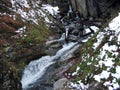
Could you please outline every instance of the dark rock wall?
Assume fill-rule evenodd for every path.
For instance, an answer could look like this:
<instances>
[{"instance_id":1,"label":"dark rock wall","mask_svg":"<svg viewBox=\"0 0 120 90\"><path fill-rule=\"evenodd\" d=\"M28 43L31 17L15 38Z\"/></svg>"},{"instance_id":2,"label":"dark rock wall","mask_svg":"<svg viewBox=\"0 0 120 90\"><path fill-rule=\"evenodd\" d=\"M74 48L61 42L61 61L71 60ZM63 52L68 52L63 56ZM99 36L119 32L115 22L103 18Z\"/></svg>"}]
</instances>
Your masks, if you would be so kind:
<instances>
[{"instance_id":1,"label":"dark rock wall","mask_svg":"<svg viewBox=\"0 0 120 90\"><path fill-rule=\"evenodd\" d=\"M79 12L81 16L88 17L96 17L105 16L106 15L107 17L108 13L110 13L112 9L116 7L115 3L116 5L116 3L120 3L118 0L70 0L71 2L71 6L72 4L73 11L78 11Z\"/></svg>"},{"instance_id":2,"label":"dark rock wall","mask_svg":"<svg viewBox=\"0 0 120 90\"><path fill-rule=\"evenodd\" d=\"M118 0L47 0L47 3L54 3L54 5L58 5L60 9L61 13L59 14L64 15L65 15L65 14L68 10L69 9L68 6L71 5L72 7L73 12L77 12L75 11L79 12L80 15L84 17L108 17L106 16L110 15L110 13L114 11L114 8L118 7L116 6L120 4L120 1Z\"/></svg>"}]
</instances>

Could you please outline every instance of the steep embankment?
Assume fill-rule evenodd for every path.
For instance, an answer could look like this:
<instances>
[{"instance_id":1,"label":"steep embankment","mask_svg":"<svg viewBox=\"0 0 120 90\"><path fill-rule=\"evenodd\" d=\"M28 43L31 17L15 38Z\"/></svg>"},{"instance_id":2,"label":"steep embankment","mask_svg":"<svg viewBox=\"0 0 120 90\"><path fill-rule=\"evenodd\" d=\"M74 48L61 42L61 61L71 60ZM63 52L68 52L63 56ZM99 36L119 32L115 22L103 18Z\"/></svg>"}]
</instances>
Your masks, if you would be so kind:
<instances>
[{"instance_id":1,"label":"steep embankment","mask_svg":"<svg viewBox=\"0 0 120 90\"><path fill-rule=\"evenodd\" d=\"M44 5L43 7L40 0L34 0L33 2L32 0L0 0L0 69L2 70L0 71L0 80L2 81L0 82L0 90L21 90L20 77L21 77L22 71L26 64L26 63L31 62L29 60L31 60L38 58L41 56L45 55L46 53L44 49L45 49L44 43L46 39L48 38L50 35L53 35L54 32L52 30L50 30L50 28L52 29L52 28L54 28L54 31L56 30L56 33L58 30L55 29L58 28L54 23L56 23L56 21L54 20L51 15L56 15L56 13L53 13L54 12L54 8L49 5L49 11L51 11L51 15L50 14L48 14L49 12L45 10L48 7L47 5ZM56 11L57 7L55 8Z\"/></svg>"},{"instance_id":2,"label":"steep embankment","mask_svg":"<svg viewBox=\"0 0 120 90\"><path fill-rule=\"evenodd\" d=\"M74 87L85 90L87 89L90 90L111 90L119 88L120 82L120 45L120 14L119 12L118 16L113 19L107 23L94 35L86 42L80 50L80 58L79 56L80 63L78 64L73 65L73 67L71 67L68 73L70 74L67 76L70 76L74 78L73 81L80 84L76 84L72 86L76 86Z\"/></svg>"}]
</instances>

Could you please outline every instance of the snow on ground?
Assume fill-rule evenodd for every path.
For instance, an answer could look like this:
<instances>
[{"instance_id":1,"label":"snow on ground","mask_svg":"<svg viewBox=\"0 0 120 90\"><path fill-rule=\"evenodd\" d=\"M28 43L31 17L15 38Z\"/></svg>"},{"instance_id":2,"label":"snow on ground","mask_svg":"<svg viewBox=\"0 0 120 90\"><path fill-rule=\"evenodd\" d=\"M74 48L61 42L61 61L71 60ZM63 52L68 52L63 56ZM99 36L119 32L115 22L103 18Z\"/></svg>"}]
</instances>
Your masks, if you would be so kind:
<instances>
[{"instance_id":1,"label":"snow on ground","mask_svg":"<svg viewBox=\"0 0 120 90\"><path fill-rule=\"evenodd\" d=\"M110 75L115 78L113 80L112 82L108 81L103 84L109 88L109 90L112 90L118 88L119 88L119 84L117 83L117 79L120 79L120 66L118 66L114 67L115 61L114 62L115 58L112 58L107 55L107 51L108 52L112 55L110 56L117 56L119 55L119 51L118 53L117 51L119 47L120 46L114 45L109 45L109 43L105 43L103 47L101 48L99 57L101 57L101 60L104 56L104 61L102 60L99 61L99 64L100 66L105 65L107 67L106 72L105 70L103 74L103 72L99 74L94 76L95 80L96 80L100 82L102 78L103 79L104 78L108 78L109 74ZM119 12L119 16L115 18L109 23L109 27L105 28L106 33L108 30L109 30L115 33L116 34L114 34L111 36L110 37L109 42L116 37L117 37L117 42L119 42L120 42L120 14ZM100 37L97 37L98 42L94 44L94 47L98 47L96 46L100 44L103 37L104 37L102 32L102 35L101 32L97 35ZM116 73L113 73L109 71L111 68L115 68ZM120 45L119 43L118 44Z\"/></svg>"},{"instance_id":2,"label":"snow on ground","mask_svg":"<svg viewBox=\"0 0 120 90\"><path fill-rule=\"evenodd\" d=\"M99 29L99 28L95 26L94 26L89 27L95 31L93 32L97 32Z\"/></svg>"},{"instance_id":3,"label":"snow on ground","mask_svg":"<svg viewBox=\"0 0 120 90\"><path fill-rule=\"evenodd\" d=\"M26 22L31 23L38 25L39 25L39 22L42 18L42 22L44 19L44 22L47 24L45 25L49 27L49 24L53 22L52 21L48 16L50 14L54 16L54 15L58 15L56 14L60 12L59 11L58 7L54 7L50 5L46 4L41 5L41 0L10 0L11 6L7 8L11 9L9 10L14 12L15 12L15 13L11 15L12 14L6 13L1 13L0 11L0 15L8 15L14 19L15 21L16 19L16 17L20 15L20 19L21 17L24 22L28 21ZM23 30L17 30L15 31L20 33L19 34L23 32L25 29Z\"/></svg>"},{"instance_id":4,"label":"snow on ground","mask_svg":"<svg viewBox=\"0 0 120 90\"><path fill-rule=\"evenodd\" d=\"M117 81L115 80L120 79L120 66L116 66L116 73L111 73L111 75L115 78L111 81L113 82L108 81L103 84L109 88L109 90L111 90L116 89L120 87L118 83L115 82Z\"/></svg>"},{"instance_id":5,"label":"snow on ground","mask_svg":"<svg viewBox=\"0 0 120 90\"><path fill-rule=\"evenodd\" d=\"M77 67L76 71L73 73L72 72L72 76L78 75L77 74L77 73L80 69L80 67Z\"/></svg>"},{"instance_id":6,"label":"snow on ground","mask_svg":"<svg viewBox=\"0 0 120 90\"><path fill-rule=\"evenodd\" d=\"M96 49L102 41L104 37L104 32L99 32L99 34L97 36L97 41L98 42L94 43L93 48Z\"/></svg>"},{"instance_id":7,"label":"snow on ground","mask_svg":"<svg viewBox=\"0 0 120 90\"><path fill-rule=\"evenodd\" d=\"M50 5L46 4L43 4L42 7L40 7L41 1L39 0L34 1L30 0L11 0L12 8L13 11L17 13L22 17L23 21L28 21L33 23L38 24L39 16L45 18L45 22L47 23L51 23L51 21L46 15L46 13L53 15L57 15L55 14L59 13L58 9L59 11L58 7L54 7Z\"/></svg>"},{"instance_id":8,"label":"snow on ground","mask_svg":"<svg viewBox=\"0 0 120 90\"><path fill-rule=\"evenodd\" d=\"M23 21L30 21L36 24L38 24L37 21L36 14L37 16L37 14L32 7L32 6L29 0L10 0L10 2L12 6L13 7L9 7L10 10L20 15ZM34 2L34 4L32 5L34 5L38 4L36 2L38 1Z\"/></svg>"},{"instance_id":9,"label":"snow on ground","mask_svg":"<svg viewBox=\"0 0 120 90\"><path fill-rule=\"evenodd\" d=\"M120 65L117 63L115 62L118 61L118 63L120 59L115 57L118 57L120 54L118 50L120 49L120 12L119 15L115 18L109 23L108 27L105 28L104 31L100 31L96 37L97 41L94 43L92 48L93 48L95 52L97 47L98 48L101 43L103 43L103 40L105 40L105 36L109 35L107 36L109 37L107 41L105 41L105 42L100 49L98 56L96 57L94 61L92 60L89 61L93 61L88 63L86 59L88 58L92 59L92 56L91 58L87 55L86 54L81 57L85 57L81 59L84 59L80 61L83 61L85 63L87 63L85 64L89 66L93 63L92 62L96 62L95 61L96 59L98 63L96 65L92 64L97 68L95 69L100 68L104 67L102 66L107 67L99 73L95 74L93 74L94 81L95 80L99 82L103 82L101 81L106 80L104 83L104 85L108 87L109 90L113 90L118 88L120 87L118 81L119 79L120 81ZM82 84L82 85L80 84L82 83L78 84L73 84L72 82L72 86L78 88L76 87L80 87L77 85L80 85L82 86L81 87L87 88L86 87L86 85ZM78 70L77 71L78 67L75 72L74 71L73 75L79 74L76 72L80 70ZM114 79L110 80L107 78L109 78L111 77ZM80 89L78 90L82 90L84 89ZM117 44L115 43L116 41L117 43ZM114 71L111 71L112 70Z\"/></svg>"},{"instance_id":10,"label":"snow on ground","mask_svg":"<svg viewBox=\"0 0 120 90\"><path fill-rule=\"evenodd\" d=\"M17 2L18 3L22 6L27 8L31 8L30 7L27 1L25 0L11 0L12 6L12 7L16 7Z\"/></svg>"},{"instance_id":11,"label":"snow on ground","mask_svg":"<svg viewBox=\"0 0 120 90\"><path fill-rule=\"evenodd\" d=\"M70 83L70 87L75 89L75 90L87 90L87 89L89 85L84 85L81 81L78 81L77 83ZM79 83L79 84L78 84Z\"/></svg>"},{"instance_id":12,"label":"snow on ground","mask_svg":"<svg viewBox=\"0 0 120 90\"><path fill-rule=\"evenodd\" d=\"M53 16L58 14L59 13L59 9L58 6L56 6L54 7L48 4L43 4L42 7L44 10L48 12L52 15L53 15Z\"/></svg>"},{"instance_id":13,"label":"snow on ground","mask_svg":"<svg viewBox=\"0 0 120 90\"><path fill-rule=\"evenodd\" d=\"M16 32L22 34L24 31L25 33L26 26L22 26L24 27L18 29Z\"/></svg>"},{"instance_id":14,"label":"snow on ground","mask_svg":"<svg viewBox=\"0 0 120 90\"><path fill-rule=\"evenodd\" d=\"M15 31L17 34L10 37L13 38L19 38L23 36L24 35L25 36L27 35L22 34L25 32L26 28L26 26L24 26Z\"/></svg>"},{"instance_id":15,"label":"snow on ground","mask_svg":"<svg viewBox=\"0 0 120 90\"><path fill-rule=\"evenodd\" d=\"M95 26L90 26L91 29L94 30L95 34L99 29L99 28ZM85 28L85 32L86 34L91 32L92 31L88 28ZM81 41L83 42L87 42L90 38L92 35L91 36Z\"/></svg>"},{"instance_id":16,"label":"snow on ground","mask_svg":"<svg viewBox=\"0 0 120 90\"><path fill-rule=\"evenodd\" d=\"M101 82L101 79L107 79L109 77L110 73L110 72L103 70L102 73L99 74L94 76L95 80L99 82Z\"/></svg>"}]
</instances>

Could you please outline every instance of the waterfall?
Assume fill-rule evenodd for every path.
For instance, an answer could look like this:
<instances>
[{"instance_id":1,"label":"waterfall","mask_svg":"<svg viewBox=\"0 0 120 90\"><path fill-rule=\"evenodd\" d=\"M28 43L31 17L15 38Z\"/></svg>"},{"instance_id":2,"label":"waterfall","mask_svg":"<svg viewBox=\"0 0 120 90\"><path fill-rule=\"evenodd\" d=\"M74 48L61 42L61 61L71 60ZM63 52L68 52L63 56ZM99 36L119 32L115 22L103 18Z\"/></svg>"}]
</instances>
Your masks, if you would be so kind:
<instances>
[{"instance_id":1,"label":"waterfall","mask_svg":"<svg viewBox=\"0 0 120 90\"><path fill-rule=\"evenodd\" d=\"M65 38L66 39L67 39L69 31L69 26L66 26L65 28L66 30L65 35L66 33Z\"/></svg>"},{"instance_id":2,"label":"waterfall","mask_svg":"<svg viewBox=\"0 0 120 90\"><path fill-rule=\"evenodd\" d=\"M79 16L77 11L76 14L76 15L75 19L78 20L79 20Z\"/></svg>"},{"instance_id":3,"label":"waterfall","mask_svg":"<svg viewBox=\"0 0 120 90\"><path fill-rule=\"evenodd\" d=\"M75 22L80 19L79 18L78 14L76 14L76 17L74 17L71 18L72 13L73 14L72 10L71 5L69 5L69 9L67 14L66 14L69 19L66 23L64 20L65 18L64 16L61 20L62 24L66 27L65 28L66 31L62 34L60 39L54 41L57 41L62 44L63 47L59 50L57 52L54 56L44 56L37 60L31 61L27 67L26 65L26 68L24 70L21 81L23 90L32 90L28 88L33 87L34 87L35 84L39 83L39 85L43 82L41 81L47 71L47 70L50 66L54 64L58 61L60 60L61 62L63 59L67 60L70 55L68 55L72 53L79 48L80 44L81 43L77 43L80 41L77 41L79 38L76 39L77 36L75 37L74 33L78 33L77 29L76 32L75 29L76 28L78 29L79 28L75 26L76 23ZM67 42L66 44L66 39L68 39L68 35L69 37L70 36L71 41L69 40L68 44ZM74 22L75 21L72 22L71 22L72 18L74 18L73 20L75 20L75 18L78 19ZM71 28L72 28L72 33L71 33L70 32L71 32L70 29ZM72 42L73 39L75 41L73 42ZM72 34L70 35L69 35L70 34L68 33ZM35 88L34 90L36 90Z\"/></svg>"},{"instance_id":4,"label":"waterfall","mask_svg":"<svg viewBox=\"0 0 120 90\"><path fill-rule=\"evenodd\" d=\"M72 8L70 4L69 7L69 11L67 12L72 13Z\"/></svg>"},{"instance_id":5,"label":"waterfall","mask_svg":"<svg viewBox=\"0 0 120 90\"><path fill-rule=\"evenodd\" d=\"M72 15L73 13L71 5L69 5L69 9L67 15L70 19L71 20L72 19Z\"/></svg>"},{"instance_id":6,"label":"waterfall","mask_svg":"<svg viewBox=\"0 0 120 90\"><path fill-rule=\"evenodd\" d=\"M72 42L66 45L63 45L63 48L59 50L56 54L57 55L51 56L45 56L37 60L33 61L30 62L30 63L25 69L23 73L22 80L21 79L22 87L23 89L27 88L31 85L33 85L36 81L37 83L37 80L41 78L44 74L46 70L49 66L53 64L58 60L60 59L58 58L60 58L73 47L76 46L77 43L72 43Z\"/></svg>"},{"instance_id":7,"label":"waterfall","mask_svg":"<svg viewBox=\"0 0 120 90\"><path fill-rule=\"evenodd\" d=\"M69 24L65 26L65 31L66 29L65 33L62 34L60 39L56 40L59 42L63 45L63 46L64 47L57 51L57 53L53 56L46 56L39 58L41 59L35 60L30 62L28 66L27 65L23 73L21 81L23 90L30 90L26 88L28 88L34 86L35 83L40 81L41 77L42 78L46 71L49 67L51 65L55 63L59 60L63 58L65 54L66 57L67 55L66 53L70 54L68 52L70 51L71 52L70 50L79 43L75 42L75 43L72 42L66 43L66 38L68 37L69 29ZM69 6L69 10L67 15L68 15L69 18L72 13L72 9L71 6ZM61 20L63 24L65 24L63 20L64 18L64 16Z\"/></svg>"},{"instance_id":8,"label":"waterfall","mask_svg":"<svg viewBox=\"0 0 120 90\"><path fill-rule=\"evenodd\" d=\"M53 58L54 57L46 56L44 57L43 57L37 60L33 61L31 61L29 65L25 68L22 78L21 83L22 83L22 87L25 88L29 86L29 84L32 84L33 83L43 75L46 68L55 62L52 62Z\"/></svg>"}]
</instances>

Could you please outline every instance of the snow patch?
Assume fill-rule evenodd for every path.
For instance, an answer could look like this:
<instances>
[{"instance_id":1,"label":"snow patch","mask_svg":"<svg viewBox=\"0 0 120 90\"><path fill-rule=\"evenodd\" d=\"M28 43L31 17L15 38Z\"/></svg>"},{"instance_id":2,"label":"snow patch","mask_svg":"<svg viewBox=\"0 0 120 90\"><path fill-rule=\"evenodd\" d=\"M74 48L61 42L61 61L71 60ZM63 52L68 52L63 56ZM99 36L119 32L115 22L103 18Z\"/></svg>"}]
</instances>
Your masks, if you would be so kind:
<instances>
[{"instance_id":1,"label":"snow patch","mask_svg":"<svg viewBox=\"0 0 120 90\"><path fill-rule=\"evenodd\" d=\"M41 1L39 0L34 1L30 0L31 1L27 0L11 0L12 8L10 9L17 13L21 16L23 21L27 21L31 23L37 24L38 26L38 22L40 19L40 17L45 18L45 20L44 18L45 22L47 25L48 27L48 23L53 23L51 21L46 14L48 11L49 13L48 14L54 15L58 15L56 14L59 13L59 8L58 7L54 7L50 5L46 4L42 5L42 7L40 7Z\"/></svg>"},{"instance_id":2,"label":"snow patch","mask_svg":"<svg viewBox=\"0 0 120 90\"><path fill-rule=\"evenodd\" d=\"M101 43L104 37L104 32L99 32L99 33L96 38L97 38L97 42L93 44L93 47L95 51L96 49Z\"/></svg>"},{"instance_id":3,"label":"snow patch","mask_svg":"<svg viewBox=\"0 0 120 90\"><path fill-rule=\"evenodd\" d=\"M72 76L78 75L77 74L80 69L80 67L77 67L76 71L72 73Z\"/></svg>"},{"instance_id":4,"label":"snow patch","mask_svg":"<svg viewBox=\"0 0 120 90\"><path fill-rule=\"evenodd\" d=\"M109 43L105 43L103 47L100 49L100 53L99 57L104 60L100 60L99 63L100 67L102 67L103 63L107 68L108 69L101 71L103 72L97 75L94 75L94 79L99 82L102 81L100 80L104 78L107 79L110 75L114 78L113 79L112 81L107 81L103 84L109 88L109 90L111 90L119 88L119 84L118 84L117 80L120 79L120 66L114 66L115 62L114 60L116 59L109 57L110 56L106 53L109 52L111 56L115 56L113 55L117 56L119 55L119 51L118 53L117 51L119 47L117 45L113 44L115 45L109 45ZM113 41L111 40L114 39L116 36L117 38L118 45L120 44L120 20L119 22L120 18L120 14L119 12L119 16L115 18L109 23L109 27L107 27L103 30L105 30L107 35L111 35L110 34L109 30L110 31L114 33L110 36L109 41ZM102 39L103 39L104 33L102 32L100 32L97 37L97 40L100 41L94 44L94 47L100 44ZM109 73L110 69L115 69L115 73L110 72ZM101 40L98 39L102 38L101 39ZM94 49L96 49L95 47Z\"/></svg>"},{"instance_id":5,"label":"snow patch","mask_svg":"<svg viewBox=\"0 0 120 90\"><path fill-rule=\"evenodd\" d=\"M96 32L100 29L98 27L94 26L90 26L91 29L95 32ZM88 33L91 33L91 30L88 28L86 28L85 31L86 35ZM91 38L89 37L87 38L82 40L82 42L86 42ZM91 36L92 36L92 35L91 34Z\"/></svg>"},{"instance_id":6,"label":"snow patch","mask_svg":"<svg viewBox=\"0 0 120 90\"><path fill-rule=\"evenodd\" d=\"M116 73L114 74L111 75L118 79L120 78L120 66L117 66L116 69Z\"/></svg>"},{"instance_id":7,"label":"snow patch","mask_svg":"<svg viewBox=\"0 0 120 90\"><path fill-rule=\"evenodd\" d=\"M70 87L74 88L76 90L87 90L87 89L89 85L86 85L81 82L82 81L78 81L78 84L74 83L71 82L70 85Z\"/></svg>"},{"instance_id":8,"label":"snow patch","mask_svg":"<svg viewBox=\"0 0 120 90\"><path fill-rule=\"evenodd\" d=\"M59 9L58 6L54 7L48 4L44 4L43 3L42 8L48 12L52 15L53 15L53 16L58 14L59 13Z\"/></svg>"},{"instance_id":9,"label":"snow patch","mask_svg":"<svg viewBox=\"0 0 120 90\"><path fill-rule=\"evenodd\" d=\"M110 72L103 70L102 73L98 74L99 75L94 75L94 79L99 82L101 82L101 79L107 79L109 77L110 73Z\"/></svg>"},{"instance_id":10,"label":"snow patch","mask_svg":"<svg viewBox=\"0 0 120 90\"><path fill-rule=\"evenodd\" d=\"M93 32L97 32L99 29L99 28L95 26L94 26L89 27L95 31Z\"/></svg>"}]
</instances>

